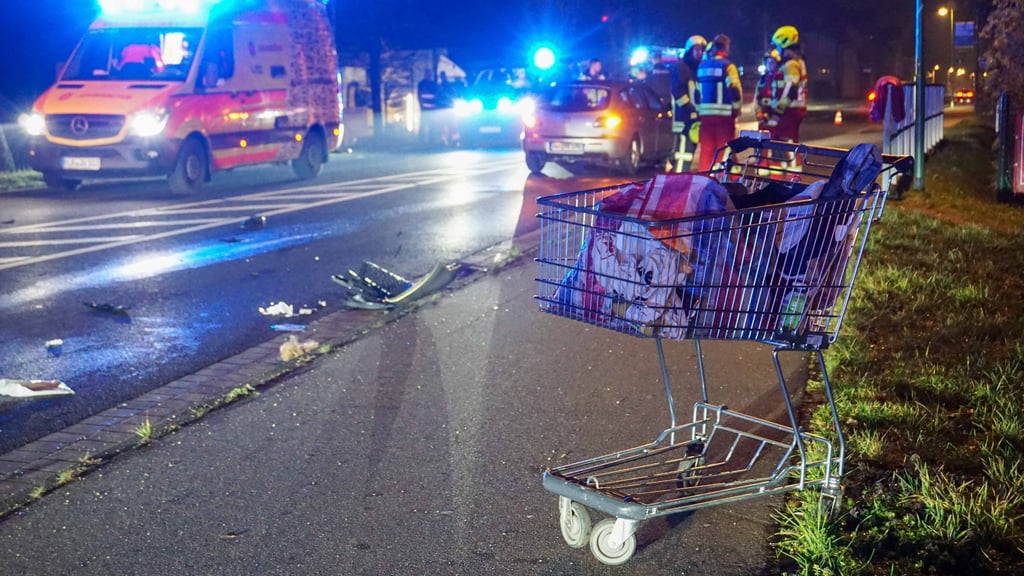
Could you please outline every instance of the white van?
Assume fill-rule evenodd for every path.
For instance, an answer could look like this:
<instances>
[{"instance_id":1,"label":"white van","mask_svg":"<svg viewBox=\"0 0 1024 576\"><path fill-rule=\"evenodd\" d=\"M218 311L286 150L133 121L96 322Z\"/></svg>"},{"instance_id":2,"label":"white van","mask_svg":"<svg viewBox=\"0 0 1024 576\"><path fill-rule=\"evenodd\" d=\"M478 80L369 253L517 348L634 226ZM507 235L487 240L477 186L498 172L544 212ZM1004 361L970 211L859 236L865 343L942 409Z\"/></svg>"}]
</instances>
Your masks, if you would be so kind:
<instances>
[{"instance_id":1,"label":"white van","mask_svg":"<svg viewBox=\"0 0 1024 576\"><path fill-rule=\"evenodd\" d=\"M174 192L196 193L215 171L257 164L289 162L300 179L317 177L330 151L337 148L343 137L336 50L324 0L101 0L102 13L93 23L62 70L57 82L36 100L31 114L21 116L21 124L30 137L30 164L51 188L76 189L84 179L166 175Z\"/></svg>"}]
</instances>

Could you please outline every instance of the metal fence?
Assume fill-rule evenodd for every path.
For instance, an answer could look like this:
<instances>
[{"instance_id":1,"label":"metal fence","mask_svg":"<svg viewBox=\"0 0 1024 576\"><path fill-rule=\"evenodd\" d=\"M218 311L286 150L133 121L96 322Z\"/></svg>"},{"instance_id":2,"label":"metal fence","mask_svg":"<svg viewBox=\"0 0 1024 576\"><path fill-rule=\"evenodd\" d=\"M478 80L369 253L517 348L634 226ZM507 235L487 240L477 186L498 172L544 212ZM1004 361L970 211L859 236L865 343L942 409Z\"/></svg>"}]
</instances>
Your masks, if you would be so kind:
<instances>
[{"instance_id":1,"label":"metal fence","mask_svg":"<svg viewBox=\"0 0 1024 576\"><path fill-rule=\"evenodd\" d=\"M943 139L944 105L945 100L944 85L925 85L924 114L918 114L916 108L916 85L908 84L902 89L905 115L901 121L896 118L893 102L894 93L897 97L899 89L891 85L887 85L888 94L885 117L883 125L883 154L914 156L915 144L915 124L918 118L922 116L925 123L924 136L924 153L928 153ZM923 159L915 158L915 162L923 162Z\"/></svg>"}]
</instances>

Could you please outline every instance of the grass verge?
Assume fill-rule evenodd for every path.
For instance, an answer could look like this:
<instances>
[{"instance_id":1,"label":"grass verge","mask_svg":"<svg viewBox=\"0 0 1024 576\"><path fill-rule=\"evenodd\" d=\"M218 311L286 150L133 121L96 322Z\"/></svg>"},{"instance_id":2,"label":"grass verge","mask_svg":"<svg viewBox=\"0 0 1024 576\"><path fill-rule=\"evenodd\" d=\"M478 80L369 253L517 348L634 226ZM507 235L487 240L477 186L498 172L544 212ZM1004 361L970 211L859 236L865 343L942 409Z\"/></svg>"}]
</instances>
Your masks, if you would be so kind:
<instances>
[{"instance_id":1,"label":"grass verge","mask_svg":"<svg viewBox=\"0 0 1024 576\"><path fill-rule=\"evenodd\" d=\"M816 515L817 494L795 496L777 516L776 552L792 561L788 569L800 575L988 575L1024 573L1024 302L1024 210L995 202L991 129L968 121L947 133L947 141L928 158L925 191L909 193L902 201L889 203L882 221L874 227L839 341L826 353L827 367L835 385L836 402L848 441L845 512L833 521ZM831 435L828 408L811 382L805 420L809 431Z\"/></svg>"},{"instance_id":2,"label":"grass verge","mask_svg":"<svg viewBox=\"0 0 1024 576\"><path fill-rule=\"evenodd\" d=\"M19 171L0 171L0 190L10 190L28 188L39 188L44 186L41 173L30 170L21 170Z\"/></svg>"}]
</instances>

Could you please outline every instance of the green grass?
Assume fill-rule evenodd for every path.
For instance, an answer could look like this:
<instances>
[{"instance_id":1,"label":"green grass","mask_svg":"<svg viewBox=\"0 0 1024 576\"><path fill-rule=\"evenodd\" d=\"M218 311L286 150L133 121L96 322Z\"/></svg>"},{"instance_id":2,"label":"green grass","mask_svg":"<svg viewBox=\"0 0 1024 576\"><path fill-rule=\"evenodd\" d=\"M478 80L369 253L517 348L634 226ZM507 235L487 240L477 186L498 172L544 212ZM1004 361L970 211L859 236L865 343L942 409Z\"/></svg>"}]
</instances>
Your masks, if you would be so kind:
<instances>
[{"instance_id":1,"label":"green grass","mask_svg":"<svg viewBox=\"0 0 1024 576\"><path fill-rule=\"evenodd\" d=\"M793 562L797 574L890 575L1024 574L1024 376L1024 209L996 202L991 130L971 121L947 133L947 141L927 159L925 189L888 203L882 220L873 229L840 338L825 356L848 446L844 514L835 520L814 517L815 496L796 496L779 515L776 551ZM809 383L805 419L808 431L832 437L831 422L817 382Z\"/></svg>"},{"instance_id":2,"label":"green grass","mask_svg":"<svg viewBox=\"0 0 1024 576\"><path fill-rule=\"evenodd\" d=\"M154 433L154 428L148 416L144 421L139 424L134 430L135 435L139 438L139 444L147 444L152 440Z\"/></svg>"},{"instance_id":3,"label":"green grass","mask_svg":"<svg viewBox=\"0 0 1024 576\"><path fill-rule=\"evenodd\" d=\"M0 190L7 190L27 188L38 188L43 187L42 175L38 172L30 170L23 170L19 171L0 171Z\"/></svg>"}]
</instances>

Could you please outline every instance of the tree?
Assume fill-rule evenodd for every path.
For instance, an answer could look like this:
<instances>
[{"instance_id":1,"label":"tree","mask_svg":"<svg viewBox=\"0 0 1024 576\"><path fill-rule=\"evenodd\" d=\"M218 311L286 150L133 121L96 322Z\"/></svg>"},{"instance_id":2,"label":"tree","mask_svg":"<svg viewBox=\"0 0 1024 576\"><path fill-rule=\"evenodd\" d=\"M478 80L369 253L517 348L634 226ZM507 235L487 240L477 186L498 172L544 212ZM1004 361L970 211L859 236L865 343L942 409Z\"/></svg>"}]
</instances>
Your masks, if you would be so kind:
<instances>
[{"instance_id":1,"label":"tree","mask_svg":"<svg viewBox=\"0 0 1024 576\"><path fill-rule=\"evenodd\" d=\"M1024 67L1019 63L1024 62L1024 0L995 0L980 36L986 47L984 51L984 73L981 80L984 85L984 98L983 107L987 110L992 110L995 101L1001 92L1005 92L1014 108L1024 110Z\"/></svg>"}]
</instances>

